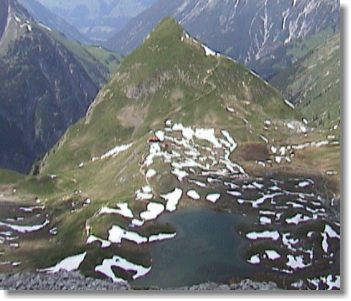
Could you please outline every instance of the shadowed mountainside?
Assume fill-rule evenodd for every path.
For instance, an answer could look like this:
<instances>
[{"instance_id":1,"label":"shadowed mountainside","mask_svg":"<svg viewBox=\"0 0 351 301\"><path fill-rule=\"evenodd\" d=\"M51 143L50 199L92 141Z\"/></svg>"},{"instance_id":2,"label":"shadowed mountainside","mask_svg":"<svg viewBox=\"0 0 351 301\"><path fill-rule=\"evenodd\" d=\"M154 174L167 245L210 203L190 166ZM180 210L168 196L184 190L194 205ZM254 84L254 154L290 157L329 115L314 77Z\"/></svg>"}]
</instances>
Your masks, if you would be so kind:
<instances>
[{"instance_id":1,"label":"shadowed mountainside","mask_svg":"<svg viewBox=\"0 0 351 301\"><path fill-rule=\"evenodd\" d=\"M83 116L100 88L109 77L111 70L107 63L119 62L117 56L102 49L86 49L79 44L66 38L60 34L36 22L24 8L15 0L2 2L2 13L8 11L6 4L10 7L10 14L1 18L1 24L9 23L0 40L0 154L0 167L28 173L34 161L52 147L70 125Z\"/></svg>"}]
</instances>

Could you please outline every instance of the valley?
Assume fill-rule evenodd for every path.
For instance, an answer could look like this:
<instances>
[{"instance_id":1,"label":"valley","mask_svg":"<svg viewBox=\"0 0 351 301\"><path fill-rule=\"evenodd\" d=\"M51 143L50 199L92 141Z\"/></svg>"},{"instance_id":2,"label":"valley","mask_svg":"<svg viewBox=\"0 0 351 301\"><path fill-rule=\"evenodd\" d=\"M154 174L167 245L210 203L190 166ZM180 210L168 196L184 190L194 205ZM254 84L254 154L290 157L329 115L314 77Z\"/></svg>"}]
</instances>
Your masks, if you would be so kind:
<instances>
[{"instance_id":1,"label":"valley","mask_svg":"<svg viewBox=\"0 0 351 301\"><path fill-rule=\"evenodd\" d=\"M98 42L108 40L117 31L121 29L129 20L137 15L144 10L150 7L156 0L86 0L75 0L74 2L45 0L36 0L41 4L65 20L79 30L81 36L82 36L87 40Z\"/></svg>"},{"instance_id":2,"label":"valley","mask_svg":"<svg viewBox=\"0 0 351 301\"><path fill-rule=\"evenodd\" d=\"M19 19L17 9L9 23L13 30L9 34L19 35L16 46L11 46L10 39L1 38L0 43L8 43L7 61L0 62L12 70L18 61L27 62L27 52L60 53L47 63L39 59L38 77L42 76L65 83L64 74L69 74L70 89L46 87L43 91L84 93L85 103L81 103L82 95L74 93L77 104L71 107L70 98L65 99L62 115L72 114L59 130L54 126L57 136L42 148L40 158L33 155L27 165L28 175L0 168L0 273L33 272L48 275L78 271L87 277L102 279L134 289L174 289L207 283L237 285L247 279L256 283L269 282L284 290L341 290L341 259L340 248L341 216L340 116L336 81L326 94L319 94L320 88L334 79L340 67L338 35L333 36L326 47L314 46L272 79L279 90L223 51L215 50L189 33L173 18L164 18L134 51L122 59L115 53L98 46L84 46L34 21L24 12ZM6 151L20 149L26 144L13 139L21 130L14 131L7 113L2 121L0 112L0 125L5 125ZM61 118L51 105L40 107L45 101L39 101L35 117L41 112L37 133L46 119L50 125ZM48 41L38 48L29 41ZM192 11L187 3L179 12ZM245 4L237 0L235 10ZM52 61L57 68L49 72ZM13 95L1 99L14 101ZM87 99L96 93L94 102ZM79 104L81 111L72 112Z\"/></svg>"}]
</instances>

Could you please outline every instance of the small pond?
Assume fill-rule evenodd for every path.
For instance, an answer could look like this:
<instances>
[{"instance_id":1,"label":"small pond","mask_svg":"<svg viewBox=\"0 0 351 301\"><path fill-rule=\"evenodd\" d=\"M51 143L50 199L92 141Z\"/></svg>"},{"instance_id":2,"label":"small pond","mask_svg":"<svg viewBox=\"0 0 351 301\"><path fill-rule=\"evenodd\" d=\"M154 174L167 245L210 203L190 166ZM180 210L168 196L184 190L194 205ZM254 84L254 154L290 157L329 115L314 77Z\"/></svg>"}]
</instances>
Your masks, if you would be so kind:
<instances>
[{"instance_id":1,"label":"small pond","mask_svg":"<svg viewBox=\"0 0 351 301\"><path fill-rule=\"evenodd\" d=\"M148 287L152 286L162 288L172 288L197 284L207 282L212 282L223 283L236 276L243 276L252 272L255 268L246 263L241 257L240 253L247 242L243 240L235 230L235 226L243 220L242 216L215 211L207 208L193 208L180 210L175 213L163 215L158 221L172 224L177 230L177 236L175 239L154 244L151 248L151 254L153 262L151 272L143 278L139 279L132 284L135 288Z\"/></svg>"}]
</instances>

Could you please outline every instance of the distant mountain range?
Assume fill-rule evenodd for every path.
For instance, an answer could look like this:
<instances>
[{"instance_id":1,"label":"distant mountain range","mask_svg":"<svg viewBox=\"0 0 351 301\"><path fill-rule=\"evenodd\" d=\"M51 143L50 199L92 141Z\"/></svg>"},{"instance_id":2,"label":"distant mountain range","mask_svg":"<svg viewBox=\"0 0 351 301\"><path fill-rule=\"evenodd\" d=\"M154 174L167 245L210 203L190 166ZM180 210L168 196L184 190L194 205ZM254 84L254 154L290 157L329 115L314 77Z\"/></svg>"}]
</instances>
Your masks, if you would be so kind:
<instances>
[{"instance_id":1,"label":"distant mountain range","mask_svg":"<svg viewBox=\"0 0 351 301\"><path fill-rule=\"evenodd\" d=\"M52 147L70 125L83 116L99 90L109 77L110 73L119 62L119 57L115 54L98 47L84 47L43 24L37 22L31 14L16 0L1 0L0 31L0 90L0 166L28 173L34 161Z\"/></svg>"},{"instance_id":2,"label":"distant mountain range","mask_svg":"<svg viewBox=\"0 0 351 301\"><path fill-rule=\"evenodd\" d=\"M94 41L98 41L105 40L109 38L118 31L121 30L128 21L152 5L157 0L76 0L72 1L60 0L37 0L42 4L48 8L54 13L64 19L75 27L88 39Z\"/></svg>"},{"instance_id":3,"label":"distant mountain range","mask_svg":"<svg viewBox=\"0 0 351 301\"><path fill-rule=\"evenodd\" d=\"M81 33L72 25L68 23L65 19L60 17L56 14L52 12L38 1L36 0L19 0L19 3L26 8L31 15L39 22L59 32L64 33L67 37L71 39L76 40L84 44L91 44L92 42L88 37Z\"/></svg>"},{"instance_id":4,"label":"distant mountain range","mask_svg":"<svg viewBox=\"0 0 351 301\"><path fill-rule=\"evenodd\" d=\"M277 72L272 66L282 64L290 64L294 58L288 55L288 50L295 42L312 36L317 33L324 31L336 32L339 27L339 0L279 0L275 1L259 0L214 0L210 1L204 0L177 0L173 1L159 0L151 7L134 18L118 33L109 40L106 45L122 54L128 54L139 45L156 24L163 18L167 16L172 16L178 20L190 34L200 39L211 48L238 60L253 69L265 78L269 78Z\"/></svg>"}]
</instances>

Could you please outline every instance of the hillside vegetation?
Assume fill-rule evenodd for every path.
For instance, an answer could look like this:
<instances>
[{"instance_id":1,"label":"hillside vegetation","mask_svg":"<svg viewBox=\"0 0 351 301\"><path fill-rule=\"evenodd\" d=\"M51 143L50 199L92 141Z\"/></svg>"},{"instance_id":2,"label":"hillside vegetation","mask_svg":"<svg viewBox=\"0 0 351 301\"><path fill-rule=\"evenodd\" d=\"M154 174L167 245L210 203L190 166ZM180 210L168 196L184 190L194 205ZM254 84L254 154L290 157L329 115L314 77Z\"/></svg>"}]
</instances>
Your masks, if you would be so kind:
<instances>
[{"instance_id":1,"label":"hillside vegetation","mask_svg":"<svg viewBox=\"0 0 351 301\"><path fill-rule=\"evenodd\" d=\"M341 71L340 62L340 34L338 33L313 47L308 53L300 58L292 67L285 70L272 79L272 84L285 94L283 95L298 107L296 108L303 113L314 125L320 127L331 128L340 123L340 101L341 97L340 93L341 89L340 76Z\"/></svg>"}]
</instances>

